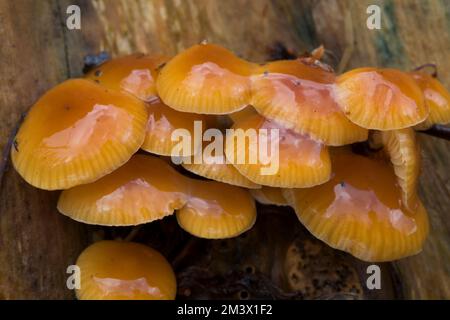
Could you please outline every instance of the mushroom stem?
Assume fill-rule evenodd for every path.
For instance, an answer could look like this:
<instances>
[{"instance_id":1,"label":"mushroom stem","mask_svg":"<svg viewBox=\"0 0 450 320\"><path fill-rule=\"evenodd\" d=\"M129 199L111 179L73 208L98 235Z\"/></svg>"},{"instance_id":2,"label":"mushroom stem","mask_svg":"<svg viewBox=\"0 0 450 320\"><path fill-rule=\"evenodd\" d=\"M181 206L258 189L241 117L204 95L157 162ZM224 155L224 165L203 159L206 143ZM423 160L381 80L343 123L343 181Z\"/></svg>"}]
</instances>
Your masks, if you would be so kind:
<instances>
[{"instance_id":1,"label":"mushroom stem","mask_svg":"<svg viewBox=\"0 0 450 320\"><path fill-rule=\"evenodd\" d=\"M129 233L124 239L124 241L130 242L130 241L134 240L136 236L139 232L141 228L141 226L136 226L132 228L132 229Z\"/></svg>"},{"instance_id":2,"label":"mushroom stem","mask_svg":"<svg viewBox=\"0 0 450 320\"><path fill-rule=\"evenodd\" d=\"M422 130L418 131L418 132L422 133L436 137L450 141L450 127L449 127L442 125L437 124L426 130Z\"/></svg>"}]
</instances>

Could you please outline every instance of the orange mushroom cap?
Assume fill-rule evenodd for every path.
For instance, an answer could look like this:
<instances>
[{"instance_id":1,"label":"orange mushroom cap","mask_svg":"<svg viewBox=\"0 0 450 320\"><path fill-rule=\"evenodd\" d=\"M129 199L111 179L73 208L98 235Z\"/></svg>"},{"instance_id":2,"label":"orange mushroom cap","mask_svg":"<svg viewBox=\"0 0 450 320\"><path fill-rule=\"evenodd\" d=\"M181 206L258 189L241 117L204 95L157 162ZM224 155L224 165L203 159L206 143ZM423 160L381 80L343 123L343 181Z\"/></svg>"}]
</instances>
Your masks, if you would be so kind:
<instances>
[{"instance_id":1,"label":"orange mushroom cap","mask_svg":"<svg viewBox=\"0 0 450 320\"><path fill-rule=\"evenodd\" d=\"M183 159L182 166L187 170L200 176L210 179L229 184L252 189L257 189L261 187L260 185L254 183L245 177L231 164L226 161L224 150L217 150L209 145L205 145L202 151L198 154L190 157L186 157ZM202 160L200 162L196 159Z\"/></svg>"},{"instance_id":2,"label":"orange mushroom cap","mask_svg":"<svg viewBox=\"0 0 450 320\"><path fill-rule=\"evenodd\" d=\"M430 112L428 118L423 122L416 125L416 128L422 130L427 129L436 124L446 124L450 123L450 93L438 80L423 72L417 72L410 73L423 92L425 98L425 102L429 108Z\"/></svg>"},{"instance_id":3,"label":"orange mushroom cap","mask_svg":"<svg viewBox=\"0 0 450 320\"><path fill-rule=\"evenodd\" d=\"M389 130L400 129L418 124L427 118L429 111L422 92L420 88L409 74L393 69L362 68L358 68L345 73L338 77L336 82L335 91L336 98L345 114L351 121L364 128L382 130Z\"/></svg>"},{"instance_id":4,"label":"orange mushroom cap","mask_svg":"<svg viewBox=\"0 0 450 320\"><path fill-rule=\"evenodd\" d=\"M156 220L172 214L174 210L178 210L177 218L181 227L196 236L206 238L226 238L236 236L247 230L253 225L256 218L256 213L253 199L247 190L214 181L204 181L187 178L173 169L165 160L145 155L135 155L123 166L112 173L93 183L79 186L63 191L58 202L58 210L73 219L86 223L92 224L121 226L142 224Z\"/></svg>"},{"instance_id":5,"label":"orange mushroom cap","mask_svg":"<svg viewBox=\"0 0 450 320\"><path fill-rule=\"evenodd\" d=\"M185 112L209 114L224 114L236 111L245 107L250 101L250 75L254 65L237 57L233 53L222 47L211 44L200 44L187 49L170 60L161 70L157 82L157 88L160 98L169 106L179 111Z\"/></svg>"},{"instance_id":6,"label":"orange mushroom cap","mask_svg":"<svg viewBox=\"0 0 450 320\"><path fill-rule=\"evenodd\" d=\"M176 295L176 278L173 269L166 259L157 251L142 244L129 242L113 241L101 241L91 245L82 252L78 258L76 263L80 270L80 288L76 290L77 298L81 300L174 300Z\"/></svg>"},{"instance_id":7,"label":"orange mushroom cap","mask_svg":"<svg viewBox=\"0 0 450 320\"><path fill-rule=\"evenodd\" d=\"M143 101L149 102L157 97L156 86L156 80L158 73L158 68L169 60L167 56L155 55L134 54L110 60L109 60L87 73L85 77L95 81L111 90L124 91L132 94Z\"/></svg>"},{"instance_id":8,"label":"orange mushroom cap","mask_svg":"<svg viewBox=\"0 0 450 320\"><path fill-rule=\"evenodd\" d=\"M256 207L253 199L247 190L234 186L213 181L207 181L191 180L190 186L189 199L184 207L177 211L176 215L179 225L186 231L195 236L210 239L221 239L235 237L250 229L254 224L256 220Z\"/></svg>"},{"instance_id":9,"label":"orange mushroom cap","mask_svg":"<svg viewBox=\"0 0 450 320\"><path fill-rule=\"evenodd\" d=\"M254 183L267 186L288 188L297 187L309 187L326 182L330 178L331 164L327 147L319 142L284 128L258 115L254 115L235 123L232 128L235 133L227 134L226 143L226 156L229 162L243 175ZM272 164L265 164L260 157L261 146L266 146L267 154L273 159ZM279 154L272 155L272 149ZM278 139L274 132L278 132ZM263 171L271 167L271 170ZM274 163L278 161L278 166Z\"/></svg>"},{"instance_id":10,"label":"orange mushroom cap","mask_svg":"<svg viewBox=\"0 0 450 320\"><path fill-rule=\"evenodd\" d=\"M269 63L261 67L259 74L252 77L252 104L258 112L267 118L274 120L286 127L292 129L301 134L307 134L316 140L322 141L326 145L338 146L366 140L368 135L368 130L358 126L347 119L335 99L333 92L333 85L335 81L334 73L314 65L305 64L301 59L295 60L282 60Z\"/></svg>"},{"instance_id":11,"label":"orange mushroom cap","mask_svg":"<svg viewBox=\"0 0 450 320\"><path fill-rule=\"evenodd\" d=\"M250 190L250 192L255 199L257 201L262 204L268 205L287 206L288 204L286 200L283 195L283 190L284 189L264 186L262 187L263 188Z\"/></svg>"},{"instance_id":12,"label":"orange mushroom cap","mask_svg":"<svg viewBox=\"0 0 450 320\"><path fill-rule=\"evenodd\" d=\"M333 162L333 176L330 181L322 185L307 189L284 189L284 195L289 203L295 210L299 219L312 234L334 248L349 252L357 258L367 261L387 261L394 260L418 253L421 249L428 233L429 225L426 211L420 201L415 209L411 210L402 205L401 196L401 190L396 183L396 177L391 167L384 162L344 152L339 152L334 155Z\"/></svg>"},{"instance_id":13,"label":"orange mushroom cap","mask_svg":"<svg viewBox=\"0 0 450 320\"><path fill-rule=\"evenodd\" d=\"M36 187L49 190L70 188L76 185L92 182L111 172L126 162L141 146L144 138L147 113L144 103L134 97L109 90L89 80L81 79L74 79L65 81L47 92L33 105L16 135L15 144L11 152L12 161L17 171L27 182Z\"/></svg>"},{"instance_id":14,"label":"orange mushroom cap","mask_svg":"<svg viewBox=\"0 0 450 320\"><path fill-rule=\"evenodd\" d=\"M141 147L145 151L160 155L169 156L174 155L175 147L180 142L176 139L172 139L172 135L175 131L180 129L187 130L186 134L189 134L192 138L194 135L194 129L195 121L199 121L202 125L202 128L207 127L211 124L212 119L205 115L179 112L167 106L158 100L153 103L147 105L149 114L144 143ZM201 151L201 145L196 149L195 143L191 143L191 150L181 150L184 152L184 156L189 156Z\"/></svg>"},{"instance_id":15,"label":"orange mushroom cap","mask_svg":"<svg viewBox=\"0 0 450 320\"><path fill-rule=\"evenodd\" d=\"M122 167L110 174L90 184L82 185L63 191L58 202L58 210L71 218L85 223L112 226L136 225L157 220L169 215L186 204L188 191L186 179L172 168L168 163L161 159L154 157L142 155L135 155Z\"/></svg>"}]
</instances>

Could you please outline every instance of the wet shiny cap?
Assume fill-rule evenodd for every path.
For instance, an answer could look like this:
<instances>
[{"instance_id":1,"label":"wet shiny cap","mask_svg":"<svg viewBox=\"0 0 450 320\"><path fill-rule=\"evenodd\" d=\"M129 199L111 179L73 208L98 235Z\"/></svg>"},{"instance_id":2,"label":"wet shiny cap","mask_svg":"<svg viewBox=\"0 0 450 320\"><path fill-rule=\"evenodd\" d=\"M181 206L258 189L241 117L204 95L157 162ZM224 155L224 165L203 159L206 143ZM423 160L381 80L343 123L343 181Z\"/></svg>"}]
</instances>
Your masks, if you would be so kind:
<instances>
[{"instance_id":1,"label":"wet shiny cap","mask_svg":"<svg viewBox=\"0 0 450 320\"><path fill-rule=\"evenodd\" d=\"M429 109L425 103L425 99L421 89L413 78L409 74L393 69L359 68L345 73L341 75L337 78L335 89L335 95L339 104L347 117L356 124L366 129L388 130L401 129L415 125L423 121L428 117Z\"/></svg>"},{"instance_id":2,"label":"wet shiny cap","mask_svg":"<svg viewBox=\"0 0 450 320\"><path fill-rule=\"evenodd\" d=\"M364 261L391 261L415 254L420 252L429 230L427 213L420 200L412 211L402 204L402 196L400 187L396 184L396 177L392 168L387 161L368 158L346 152L335 152L333 158L333 176L330 181L322 185L307 189L285 189L283 193L288 202L294 209L299 219L306 228L316 237L334 248L345 251Z\"/></svg>"},{"instance_id":3,"label":"wet shiny cap","mask_svg":"<svg viewBox=\"0 0 450 320\"><path fill-rule=\"evenodd\" d=\"M423 92L425 99L425 104L429 107L430 111L428 118L423 122L418 124L415 128L422 130L427 129L436 124L446 124L450 123L450 93L438 80L429 75L424 72L417 71L417 72L410 73Z\"/></svg>"},{"instance_id":4,"label":"wet shiny cap","mask_svg":"<svg viewBox=\"0 0 450 320\"><path fill-rule=\"evenodd\" d=\"M84 223L114 226L136 225L151 222L172 214L178 209L184 206L188 198L187 194L186 179L163 160L155 157L143 155L134 155L131 160L114 172L90 184L82 185L63 191L58 202L58 210L71 218Z\"/></svg>"},{"instance_id":5,"label":"wet shiny cap","mask_svg":"<svg viewBox=\"0 0 450 320\"><path fill-rule=\"evenodd\" d=\"M176 295L176 278L173 269L166 259L157 251L142 244L129 242L113 241L101 241L91 245L82 252L78 258L76 264L80 269L80 288L76 290L78 300L174 300Z\"/></svg>"},{"instance_id":6,"label":"wet shiny cap","mask_svg":"<svg viewBox=\"0 0 450 320\"><path fill-rule=\"evenodd\" d=\"M229 162L245 177L256 184L274 187L288 188L297 187L309 187L326 182L330 178L331 164L327 147L321 143L310 138L283 127L272 121L266 119L259 115L252 115L235 122L226 138L226 156Z\"/></svg>"},{"instance_id":7,"label":"wet shiny cap","mask_svg":"<svg viewBox=\"0 0 450 320\"><path fill-rule=\"evenodd\" d=\"M157 80L157 92L165 104L179 111L185 112L209 114L227 114L244 108L250 101L250 81L249 77L255 65L237 57L231 52L224 48L213 44L198 44L178 54L165 65L161 70Z\"/></svg>"},{"instance_id":8,"label":"wet shiny cap","mask_svg":"<svg viewBox=\"0 0 450 320\"><path fill-rule=\"evenodd\" d=\"M127 92L144 101L149 102L157 98L156 85L156 79L158 74L158 70L163 64L169 60L169 57L158 55L134 54L110 60L109 60L87 73L85 77L94 81L112 90Z\"/></svg>"},{"instance_id":9,"label":"wet shiny cap","mask_svg":"<svg viewBox=\"0 0 450 320\"><path fill-rule=\"evenodd\" d=\"M94 181L111 172L126 162L139 148L144 140L147 111L143 102L131 96L110 90L86 79L74 79L65 81L48 91L33 105L16 135L11 154L13 165L19 173L27 182L36 187L49 190L60 189L65 189L78 185Z\"/></svg>"},{"instance_id":10,"label":"wet shiny cap","mask_svg":"<svg viewBox=\"0 0 450 320\"><path fill-rule=\"evenodd\" d=\"M247 190L234 186L213 181L191 180L190 185L189 198L185 206L176 213L177 220L181 228L195 236L210 239L221 239L235 237L250 229L254 224L256 220L256 208L253 198Z\"/></svg>"},{"instance_id":11,"label":"wet shiny cap","mask_svg":"<svg viewBox=\"0 0 450 320\"><path fill-rule=\"evenodd\" d=\"M333 87L335 80L335 76L333 72L315 65L306 64L299 59L295 60L282 60L269 63L259 68L259 74L252 75L252 104L258 112L268 119L274 120L287 128L292 129L298 133L307 135L327 145L338 146L366 140L369 131L353 123L345 116L333 93Z\"/></svg>"},{"instance_id":12,"label":"wet shiny cap","mask_svg":"<svg viewBox=\"0 0 450 320\"><path fill-rule=\"evenodd\" d=\"M201 133L211 125L213 120L206 115L180 112L173 109L167 106L159 100L157 100L147 105L149 115L146 130L145 140L141 148L146 151L155 154L167 156L189 156L201 151L201 145L196 146L194 142L196 124ZM176 146L183 146L183 141L187 141L189 147L185 148L180 148Z\"/></svg>"},{"instance_id":13,"label":"wet shiny cap","mask_svg":"<svg viewBox=\"0 0 450 320\"><path fill-rule=\"evenodd\" d=\"M221 182L251 189L259 189L261 186L251 181L245 177L231 164L227 162L224 150L221 148L216 149L214 145L205 144L202 152L190 157L185 157L183 160L182 166L187 170L202 177Z\"/></svg>"}]
</instances>

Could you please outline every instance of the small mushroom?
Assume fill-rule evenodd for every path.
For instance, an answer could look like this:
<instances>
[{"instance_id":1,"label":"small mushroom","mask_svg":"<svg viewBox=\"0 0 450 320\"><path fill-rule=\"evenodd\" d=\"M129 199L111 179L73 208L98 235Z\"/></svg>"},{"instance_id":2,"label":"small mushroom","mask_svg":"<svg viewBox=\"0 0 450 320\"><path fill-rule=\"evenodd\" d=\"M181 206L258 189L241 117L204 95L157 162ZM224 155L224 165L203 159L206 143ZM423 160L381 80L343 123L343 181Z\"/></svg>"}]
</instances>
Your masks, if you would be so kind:
<instances>
[{"instance_id":1,"label":"small mushroom","mask_svg":"<svg viewBox=\"0 0 450 320\"><path fill-rule=\"evenodd\" d=\"M91 245L82 252L78 258L76 264L80 269L80 288L76 290L76 295L79 300L174 300L176 295L176 279L174 271L168 261L157 251L143 244L110 240L97 242Z\"/></svg>"},{"instance_id":2,"label":"small mushroom","mask_svg":"<svg viewBox=\"0 0 450 320\"><path fill-rule=\"evenodd\" d=\"M176 215L178 223L184 230L197 237L211 239L221 239L235 237L250 229L254 224L256 220L256 207L253 199L247 190L234 186L213 181L204 181L191 179L190 186L189 199L184 207L177 211Z\"/></svg>"},{"instance_id":3,"label":"small mushroom","mask_svg":"<svg viewBox=\"0 0 450 320\"><path fill-rule=\"evenodd\" d=\"M287 206L288 204L286 200L283 195L283 192L281 188L277 188L264 186L259 189L254 189L249 191L255 199L257 201L262 204L269 205L283 206Z\"/></svg>"},{"instance_id":4,"label":"small mushroom","mask_svg":"<svg viewBox=\"0 0 450 320\"><path fill-rule=\"evenodd\" d=\"M412 126L424 121L428 116L429 110L425 102L424 96L421 89L411 75L394 69L358 68L340 75L336 80L335 93L337 100L345 114L351 121L364 128L380 130L389 130L400 129Z\"/></svg>"},{"instance_id":5,"label":"small mushroom","mask_svg":"<svg viewBox=\"0 0 450 320\"><path fill-rule=\"evenodd\" d=\"M250 81L249 77L255 65L239 58L225 48L211 44L200 44L187 49L170 60L161 70L157 80L157 88L159 96L165 104L179 111L185 112L209 114L227 114L244 108L250 102Z\"/></svg>"},{"instance_id":6,"label":"small mushroom","mask_svg":"<svg viewBox=\"0 0 450 320\"><path fill-rule=\"evenodd\" d=\"M254 115L235 122L232 128L235 133L227 134L226 143L226 157L240 173L254 183L267 186L287 188L302 187L309 187L323 183L329 180L331 172L331 164L327 146L306 136L280 126L273 121L268 120L259 115ZM267 159L261 158L261 147L267 151Z\"/></svg>"},{"instance_id":7,"label":"small mushroom","mask_svg":"<svg viewBox=\"0 0 450 320\"><path fill-rule=\"evenodd\" d=\"M255 109L266 118L274 120L286 127L292 129L301 134L306 134L314 139L322 142L327 145L338 146L366 140L368 135L368 130L358 126L347 119L333 95L333 86L335 82L335 76L333 72L327 69L305 63L302 59L295 60L284 60L272 62L262 66L257 75L252 76L252 98L251 102Z\"/></svg>"},{"instance_id":8,"label":"small mushroom","mask_svg":"<svg viewBox=\"0 0 450 320\"><path fill-rule=\"evenodd\" d=\"M135 155L122 167L110 174L90 184L82 185L63 191L58 202L58 210L73 219L85 223L112 226L136 225L161 219L169 215L186 204L188 191L186 179L163 160L155 157L143 155Z\"/></svg>"},{"instance_id":9,"label":"small mushroom","mask_svg":"<svg viewBox=\"0 0 450 320\"><path fill-rule=\"evenodd\" d=\"M66 189L81 184L92 182L111 172L125 163L140 147L144 139L147 116L146 108L143 102L129 95L106 89L92 81L84 79L74 79L65 81L47 92L33 105L20 128L15 138L16 143L11 152L12 161L14 166L19 173L27 182L36 187L49 190Z\"/></svg>"},{"instance_id":10,"label":"small mushroom","mask_svg":"<svg viewBox=\"0 0 450 320\"><path fill-rule=\"evenodd\" d=\"M300 221L312 234L332 247L348 252L361 260L370 261L389 261L398 259L418 253L421 249L428 233L429 225L426 211L421 202L412 210L402 204L402 191L396 182L396 177L391 166L387 162L345 152L335 152L333 159L333 176L329 182L309 189L285 189L283 193L289 203L294 209Z\"/></svg>"},{"instance_id":11,"label":"small mushroom","mask_svg":"<svg viewBox=\"0 0 450 320\"><path fill-rule=\"evenodd\" d=\"M173 155L174 149L179 142L175 139L172 139L172 134L177 130L187 130L186 132L187 136L194 137L194 129L195 121L199 121L203 127L208 127L212 124L213 120L206 115L190 113L185 113L177 111L167 106L160 101L157 100L152 103L147 105L149 114L144 143L141 147L144 150L151 153L160 155L169 156ZM185 156L189 156L201 151L196 149L195 143L191 143L190 150L182 150Z\"/></svg>"},{"instance_id":12,"label":"small mushroom","mask_svg":"<svg viewBox=\"0 0 450 320\"><path fill-rule=\"evenodd\" d=\"M446 124L450 123L450 92L436 79L424 72L417 71L412 73L411 74L423 92L425 98L425 102L429 108L430 112L428 118L423 122L415 126L416 129L423 130L427 129L436 124Z\"/></svg>"},{"instance_id":13,"label":"small mushroom","mask_svg":"<svg viewBox=\"0 0 450 320\"><path fill-rule=\"evenodd\" d=\"M94 81L112 90L120 91L124 91L129 93L144 101L149 102L157 97L156 88L156 78L158 74L158 68L168 61L169 57L158 55L134 54L110 60L91 70L85 77Z\"/></svg>"}]
</instances>

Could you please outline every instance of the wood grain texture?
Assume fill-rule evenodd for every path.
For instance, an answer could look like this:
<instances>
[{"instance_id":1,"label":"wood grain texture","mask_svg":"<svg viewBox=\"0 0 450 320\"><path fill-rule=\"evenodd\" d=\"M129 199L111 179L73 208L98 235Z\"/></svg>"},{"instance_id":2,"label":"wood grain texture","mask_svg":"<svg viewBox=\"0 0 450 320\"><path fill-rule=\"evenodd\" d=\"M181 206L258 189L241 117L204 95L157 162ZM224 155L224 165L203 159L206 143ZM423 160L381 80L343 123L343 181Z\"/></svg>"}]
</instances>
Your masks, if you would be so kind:
<instances>
[{"instance_id":1,"label":"wood grain texture","mask_svg":"<svg viewBox=\"0 0 450 320\"><path fill-rule=\"evenodd\" d=\"M25 183L11 168L2 176L0 192L0 298L65 298L69 296L64 290L58 289L65 281L68 261L73 261L87 242L85 228L57 213L55 205L58 194L35 189ZM44 91L67 78L67 72L64 55L64 44L62 27L58 22L58 8L55 2L16 1L1 1L0 6L0 35L2 42L0 49L0 136L0 146L4 147L12 130L21 116Z\"/></svg>"},{"instance_id":2,"label":"wood grain texture","mask_svg":"<svg viewBox=\"0 0 450 320\"><path fill-rule=\"evenodd\" d=\"M278 41L297 52L309 51L322 43L328 51L326 61L343 70L367 65L399 67L406 70L425 63L437 62L440 80L450 89L450 2L445 0L354 1L312 0L303 1L295 0L278 1L260 0L147 0L128 1L124 0L47 0L43 1L21 0L0 0L0 121L0 147L4 147L21 114L47 89L69 77L81 75L84 55L105 50L115 56L138 51L173 54L205 39L226 46L247 59L262 61L268 58L267 48ZM27 185L13 170L9 169L2 178L0 188L0 298L72 298L74 294L65 288L65 269L91 239L92 229L69 220L56 212L55 205L57 194L36 190ZM450 298L450 201L449 142L422 136L424 163L421 185L421 195L430 213L432 232L422 254L393 263L405 298ZM82 30L69 30L65 29L66 9L69 4L78 4L81 8ZM382 30L368 30L366 26L366 9L369 4L378 4L382 9Z\"/></svg>"}]
</instances>

